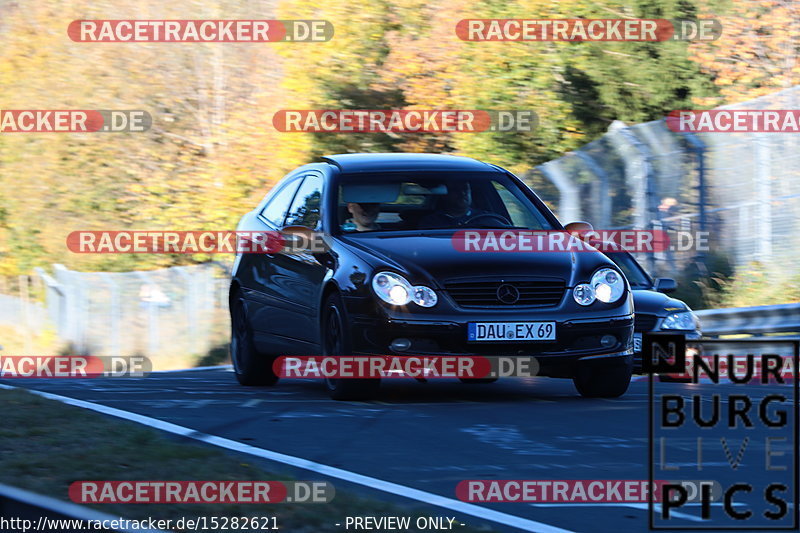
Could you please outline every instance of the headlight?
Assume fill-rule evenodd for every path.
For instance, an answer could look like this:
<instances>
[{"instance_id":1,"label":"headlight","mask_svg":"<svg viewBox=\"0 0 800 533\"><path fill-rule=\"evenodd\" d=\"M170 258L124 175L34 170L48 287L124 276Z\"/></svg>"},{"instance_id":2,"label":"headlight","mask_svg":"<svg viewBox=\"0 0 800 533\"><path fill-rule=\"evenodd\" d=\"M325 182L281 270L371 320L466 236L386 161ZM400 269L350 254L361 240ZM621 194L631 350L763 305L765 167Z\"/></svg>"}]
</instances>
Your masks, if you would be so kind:
<instances>
[{"instance_id":1,"label":"headlight","mask_svg":"<svg viewBox=\"0 0 800 533\"><path fill-rule=\"evenodd\" d=\"M625 291L625 281L621 274L615 270L610 268L600 268L592 277L590 284L597 299L602 302L607 303L612 303L618 301Z\"/></svg>"},{"instance_id":2,"label":"headlight","mask_svg":"<svg viewBox=\"0 0 800 533\"><path fill-rule=\"evenodd\" d=\"M433 307L439 301L435 291L425 286L415 286L413 289L413 301L418 305L425 307Z\"/></svg>"},{"instance_id":3,"label":"headlight","mask_svg":"<svg viewBox=\"0 0 800 533\"><path fill-rule=\"evenodd\" d=\"M662 330L695 330L699 328L699 321L692 311L689 310L670 314L663 320L661 327Z\"/></svg>"},{"instance_id":4,"label":"headlight","mask_svg":"<svg viewBox=\"0 0 800 533\"><path fill-rule=\"evenodd\" d=\"M595 294L591 286L587 284L583 283L576 286L573 290L573 297L577 303L584 306L588 306L594 302L596 298Z\"/></svg>"},{"instance_id":5,"label":"headlight","mask_svg":"<svg viewBox=\"0 0 800 533\"><path fill-rule=\"evenodd\" d=\"M391 272L379 272L374 277L372 283L373 290L378 297L387 303L400 306L413 302L423 307L433 307L439 301L435 291L425 286L412 286L406 279L399 275Z\"/></svg>"}]
</instances>

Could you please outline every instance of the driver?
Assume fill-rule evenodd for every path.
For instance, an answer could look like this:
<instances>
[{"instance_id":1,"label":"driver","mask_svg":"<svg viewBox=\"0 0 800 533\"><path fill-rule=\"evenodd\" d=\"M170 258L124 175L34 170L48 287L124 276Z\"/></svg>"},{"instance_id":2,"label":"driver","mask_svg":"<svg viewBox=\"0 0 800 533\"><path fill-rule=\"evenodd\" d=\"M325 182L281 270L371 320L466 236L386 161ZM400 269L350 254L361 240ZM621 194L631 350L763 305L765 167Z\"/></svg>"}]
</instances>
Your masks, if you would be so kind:
<instances>
[{"instance_id":1,"label":"driver","mask_svg":"<svg viewBox=\"0 0 800 533\"><path fill-rule=\"evenodd\" d=\"M357 232L380 230L380 226L376 221L380 213L381 203L363 203L349 202L346 209L353 216L342 225L342 230L347 231L359 231Z\"/></svg>"},{"instance_id":2,"label":"driver","mask_svg":"<svg viewBox=\"0 0 800 533\"><path fill-rule=\"evenodd\" d=\"M449 228L464 224L467 220L488 212L472 207L471 187L468 181L452 181L447 184L447 193L442 198L440 203L441 211L430 214L422 218L419 225L421 229L425 228L429 229L438 228Z\"/></svg>"}]
</instances>

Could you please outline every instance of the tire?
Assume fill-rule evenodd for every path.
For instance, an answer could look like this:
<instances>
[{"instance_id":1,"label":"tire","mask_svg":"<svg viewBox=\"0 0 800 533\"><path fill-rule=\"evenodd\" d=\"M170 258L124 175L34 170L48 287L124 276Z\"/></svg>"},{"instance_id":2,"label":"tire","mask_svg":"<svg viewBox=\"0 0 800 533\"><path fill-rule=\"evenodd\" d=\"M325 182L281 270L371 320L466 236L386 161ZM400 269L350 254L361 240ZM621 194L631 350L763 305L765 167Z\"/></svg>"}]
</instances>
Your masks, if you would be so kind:
<instances>
[{"instance_id":1,"label":"tire","mask_svg":"<svg viewBox=\"0 0 800 533\"><path fill-rule=\"evenodd\" d=\"M324 356L339 356L352 354L352 344L348 330L345 326L346 320L343 303L338 293L333 293L326 298L323 308L321 333L322 331L322 350ZM380 379L337 379L325 378L325 384L331 398L335 400L367 400L376 396L380 383Z\"/></svg>"},{"instance_id":2,"label":"tire","mask_svg":"<svg viewBox=\"0 0 800 533\"><path fill-rule=\"evenodd\" d=\"M271 386L276 384L279 378L274 372L272 366L275 358L261 354L257 351L254 343L252 330L247 319L246 309L241 291L238 289L231 300L231 332L230 355L236 378L241 385L250 386Z\"/></svg>"},{"instance_id":3,"label":"tire","mask_svg":"<svg viewBox=\"0 0 800 533\"><path fill-rule=\"evenodd\" d=\"M459 378L460 381L465 384L488 384L496 382L499 378Z\"/></svg>"},{"instance_id":4,"label":"tire","mask_svg":"<svg viewBox=\"0 0 800 533\"><path fill-rule=\"evenodd\" d=\"M629 386L632 374L632 362L605 365L595 364L587 364L579 366L573 379L573 383L581 396L589 398L618 398L626 392Z\"/></svg>"}]
</instances>

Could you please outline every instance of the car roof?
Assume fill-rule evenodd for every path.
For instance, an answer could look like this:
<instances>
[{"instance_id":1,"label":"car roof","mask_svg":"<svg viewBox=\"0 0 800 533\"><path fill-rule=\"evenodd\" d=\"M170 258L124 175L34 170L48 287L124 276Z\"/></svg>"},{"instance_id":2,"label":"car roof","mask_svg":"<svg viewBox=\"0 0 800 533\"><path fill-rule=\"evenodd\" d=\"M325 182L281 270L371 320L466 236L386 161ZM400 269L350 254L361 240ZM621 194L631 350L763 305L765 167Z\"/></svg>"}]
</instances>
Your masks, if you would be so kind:
<instances>
[{"instance_id":1,"label":"car roof","mask_svg":"<svg viewBox=\"0 0 800 533\"><path fill-rule=\"evenodd\" d=\"M324 156L323 160L339 168L341 172L350 173L384 171L437 170L486 171L499 171L498 167L468 157L438 154L420 153L364 153L362 154L339 154Z\"/></svg>"}]
</instances>

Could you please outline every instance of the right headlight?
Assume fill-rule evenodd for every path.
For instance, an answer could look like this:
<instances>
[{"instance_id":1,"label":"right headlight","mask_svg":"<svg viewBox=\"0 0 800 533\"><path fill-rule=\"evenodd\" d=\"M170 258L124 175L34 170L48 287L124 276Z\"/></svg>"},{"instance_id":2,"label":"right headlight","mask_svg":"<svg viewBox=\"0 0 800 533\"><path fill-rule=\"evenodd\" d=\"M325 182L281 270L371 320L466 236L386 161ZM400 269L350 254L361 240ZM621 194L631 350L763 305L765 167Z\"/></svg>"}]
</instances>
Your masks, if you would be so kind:
<instances>
[{"instance_id":1,"label":"right headlight","mask_svg":"<svg viewBox=\"0 0 800 533\"><path fill-rule=\"evenodd\" d=\"M590 285L585 283L583 283L576 286L573 290L573 297L576 302L581 305L587 306L593 303L596 299L595 293Z\"/></svg>"},{"instance_id":2,"label":"right headlight","mask_svg":"<svg viewBox=\"0 0 800 533\"><path fill-rule=\"evenodd\" d=\"M625 291L625 281L622 275L616 270L609 268L601 268L591 277L590 285L593 290L596 297L599 301L606 303L612 303L617 301L621 298Z\"/></svg>"},{"instance_id":3,"label":"right headlight","mask_svg":"<svg viewBox=\"0 0 800 533\"><path fill-rule=\"evenodd\" d=\"M666 316L661 326L661 330L695 330L699 329L699 321L694 313L690 310L673 313Z\"/></svg>"},{"instance_id":4,"label":"right headlight","mask_svg":"<svg viewBox=\"0 0 800 533\"><path fill-rule=\"evenodd\" d=\"M378 272L374 277L372 283L373 290L378 297L385 302L394 305L401 306L413 302L422 307L433 307L438 302L438 298L434 290L425 286L412 286L405 278L398 274L391 272Z\"/></svg>"}]
</instances>

